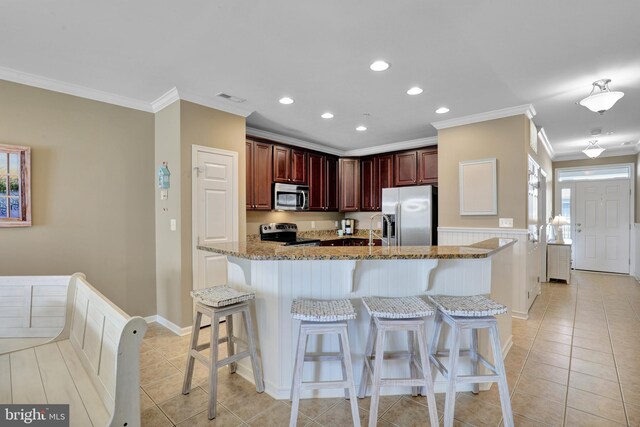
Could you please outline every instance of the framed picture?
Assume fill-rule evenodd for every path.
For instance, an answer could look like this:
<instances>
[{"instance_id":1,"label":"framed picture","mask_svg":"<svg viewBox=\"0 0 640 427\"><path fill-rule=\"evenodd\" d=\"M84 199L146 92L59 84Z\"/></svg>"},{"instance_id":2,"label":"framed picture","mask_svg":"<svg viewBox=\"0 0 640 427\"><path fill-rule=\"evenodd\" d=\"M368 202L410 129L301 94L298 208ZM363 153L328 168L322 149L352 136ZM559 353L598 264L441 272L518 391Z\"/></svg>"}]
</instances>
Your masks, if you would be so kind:
<instances>
[{"instance_id":1,"label":"framed picture","mask_svg":"<svg viewBox=\"0 0 640 427\"><path fill-rule=\"evenodd\" d=\"M460 215L497 215L497 181L496 158L477 160L465 161L459 162L459 182L460 204Z\"/></svg>"},{"instance_id":2,"label":"framed picture","mask_svg":"<svg viewBox=\"0 0 640 427\"><path fill-rule=\"evenodd\" d=\"M27 147L0 144L0 227L27 227L32 225L31 218L31 174L30 170L31 160L31 149Z\"/></svg>"}]
</instances>

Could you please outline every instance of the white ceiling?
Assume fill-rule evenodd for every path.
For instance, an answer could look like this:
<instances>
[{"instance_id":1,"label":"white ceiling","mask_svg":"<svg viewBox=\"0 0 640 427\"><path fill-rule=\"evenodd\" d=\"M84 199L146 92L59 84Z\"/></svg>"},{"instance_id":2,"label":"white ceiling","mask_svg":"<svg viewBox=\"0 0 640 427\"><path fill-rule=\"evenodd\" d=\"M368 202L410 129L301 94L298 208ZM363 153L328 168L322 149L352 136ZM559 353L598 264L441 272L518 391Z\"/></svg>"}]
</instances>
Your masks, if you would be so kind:
<instances>
[{"instance_id":1,"label":"white ceiling","mask_svg":"<svg viewBox=\"0 0 640 427\"><path fill-rule=\"evenodd\" d=\"M230 105L254 112L247 118L249 126L347 151L437 135L431 122L531 103L537 112L536 125L544 127L558 158L581 156L592 129L615 132L599 139L609 155L635 151L640 135L640 1L620 0L604 3L590 0L480 1L452 2L416 0L325 0L319 3L297 0L248 1L244 0L201 1L149 0L125 1L48 0L44 1L2 0L0 7L0 78L17 80L22 72L117 95L146 106L174 87L203 100L211 100L220 91L247 99L245 103ZM625 91L625 97L603 117L574 104L589 93L593 80L610 77L612 90ZM392 63L388 72L374 73L367 68L373 60L382 58ZM370 113L367 132L355 132L356 125L363 123L363 113ZM420 96L409 96L404 92L416 84L425 90ZM297 101L288 107L278 103L278 99L286 94ZM319 115L327 110L336 114L333 120L322 120ZM452 111L440 116L433 111L444 104Z\"/></svg>"}]
</instances>

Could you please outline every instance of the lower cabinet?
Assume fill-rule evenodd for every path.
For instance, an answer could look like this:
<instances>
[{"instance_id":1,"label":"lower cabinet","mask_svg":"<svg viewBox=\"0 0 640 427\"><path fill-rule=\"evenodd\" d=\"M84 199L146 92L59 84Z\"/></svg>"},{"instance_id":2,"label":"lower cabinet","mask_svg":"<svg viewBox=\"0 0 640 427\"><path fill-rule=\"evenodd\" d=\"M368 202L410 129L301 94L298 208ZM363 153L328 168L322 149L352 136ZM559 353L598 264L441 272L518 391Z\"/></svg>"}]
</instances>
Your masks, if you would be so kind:
<instances>
[{"instance_id":1,"label":"lower cabinet","mask_svg":"<svg viewBox=\"0 0 640 427\"><path fill-rule=\"evenodd\" d=\"M570 277L571 249L571 244L559 244L550 242L547 246L547 275L549 280L553 279L569 281Z\"/></svg>"}]
</instances>

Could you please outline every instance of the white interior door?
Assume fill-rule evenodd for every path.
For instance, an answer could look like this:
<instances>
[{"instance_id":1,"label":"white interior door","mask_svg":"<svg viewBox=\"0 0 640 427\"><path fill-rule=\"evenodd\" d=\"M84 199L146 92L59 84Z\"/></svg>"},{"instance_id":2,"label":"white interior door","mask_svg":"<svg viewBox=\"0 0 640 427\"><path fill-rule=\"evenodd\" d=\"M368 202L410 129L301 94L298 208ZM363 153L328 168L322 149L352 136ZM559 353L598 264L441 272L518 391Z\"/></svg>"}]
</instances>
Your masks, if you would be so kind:
<instances>
[{"instance_id":1,"label":"white interior door","mask_svg":"<svg viewBox=\"0 0 640 427\"><path fill-rule=\"evenodd\" d=\"M577 269L622 273L629 274L630 204L630 187L629 180L583 181L576 183L575 236L574 244L576 265Z\"/></svg>"},{"instance_id":2,"label":"white interior door","mask_svg":"<svg viewBox=\"0 0 640 427\"><path fill-rule=\"evenodd\" d=\"M237 201L238 187L238 166L237 153L205 147L193 146L193 223L194 261L193 288L198 289L225 284L227 280L227 257L196 249L197 244L225 243L238 240L238 205Z\"/></svg>"}]
</instances>

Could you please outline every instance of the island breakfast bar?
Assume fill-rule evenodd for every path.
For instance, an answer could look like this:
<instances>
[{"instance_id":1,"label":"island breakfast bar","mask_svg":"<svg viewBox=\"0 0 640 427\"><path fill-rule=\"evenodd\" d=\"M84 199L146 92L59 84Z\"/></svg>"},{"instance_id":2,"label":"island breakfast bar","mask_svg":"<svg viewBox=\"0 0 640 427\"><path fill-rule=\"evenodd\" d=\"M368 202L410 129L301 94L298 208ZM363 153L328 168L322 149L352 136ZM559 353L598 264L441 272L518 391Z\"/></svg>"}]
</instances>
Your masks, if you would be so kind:
<instances>
[{"instance_id":1,"label":"island breakfast bar","mask_svg":"<svg viewBox=\"0 0 640 427\"><path fill-rule=\"evenodd\" d=\"M359 316L349 324L349 336L356 386L359 385L370 317L359 299L364 296L380 296L393 297L434 294L442 294L458 296L484 294L505 305L511 306L512 290L512 247L516 240L495 238L467 246L407 246L395 247L373 246L325 247L309 246L286 247L277 243L254 241L225 243L197 246L201 250L226 255L228 262L228 285L255 292L255 321L267 394L279 399L289 399L298 329L290 315L291 300L298 297L322 299L350 298ZM315 380L334 380L342 377L340 362L306 365L304 375ZM505 356L511 345L511 312L497 316L501 343ZM338 351L338 340L326 339L308 343L310 351ZM408 376L408 364L393 361L384 372L385 377ZM302 397L332 397L343 396L342 390L321 390ZM386 348L406 349L406 338L390 336ZM251 381L253 377L249 363L241 362L238 366L238 373ZM491 358L487 337L480 335L480 351ZM409 387L385 388L386 394L407 394ZM434 379L436 392L444 391L444 380L439 376ZM463 357L461 369L469 371L469 362ZM428 319L427 334L430 338L433 319ZM465 337L463 347L469 344L469 337Z\"/></svg>"}]
</instances>

